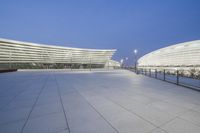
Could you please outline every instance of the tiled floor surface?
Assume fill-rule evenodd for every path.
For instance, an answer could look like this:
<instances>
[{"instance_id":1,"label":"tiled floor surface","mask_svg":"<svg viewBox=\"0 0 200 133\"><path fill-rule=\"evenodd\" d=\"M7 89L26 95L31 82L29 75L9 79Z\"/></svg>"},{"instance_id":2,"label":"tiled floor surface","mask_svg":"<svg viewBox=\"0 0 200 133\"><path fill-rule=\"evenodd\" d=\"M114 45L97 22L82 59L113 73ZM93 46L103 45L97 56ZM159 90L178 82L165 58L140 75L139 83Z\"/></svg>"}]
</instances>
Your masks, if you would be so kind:
<instances>
[{"instance_id":1,"label":"tiled floor surface","mask_svg":"<svg viewBox=\"0 0 200 133\"><path fill-rule=\"evenodd\" d=\"M60 71L23 71L11 73L6 73L0 74L0 133L200 133L200 92L194 91L189 89L165 82L135 74L128 71L119 70L117 71L80 72Z\"/></svg>"}]
</instances>

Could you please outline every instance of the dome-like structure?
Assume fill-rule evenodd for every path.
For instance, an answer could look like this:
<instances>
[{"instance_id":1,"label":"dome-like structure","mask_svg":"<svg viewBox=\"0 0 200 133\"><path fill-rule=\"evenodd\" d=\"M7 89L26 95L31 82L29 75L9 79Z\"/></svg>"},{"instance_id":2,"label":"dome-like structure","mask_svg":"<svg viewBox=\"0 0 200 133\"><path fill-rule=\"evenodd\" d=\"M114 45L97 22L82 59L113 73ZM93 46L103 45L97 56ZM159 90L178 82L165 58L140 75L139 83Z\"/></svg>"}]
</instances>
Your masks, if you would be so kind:
<instances>
[{"instance_id":1,"label":"dome-like structure","mask_svg":"<svg viewBox=\"0 0 200 133\"><path fill-rule=\"evenodd\" d=\"M195 40L197 41L192 41L178 44L170 46L163 48L157 50L147 54L142 57L138 60L138 67L200 67L200 40Z\"/></svg>"}]
</instances>

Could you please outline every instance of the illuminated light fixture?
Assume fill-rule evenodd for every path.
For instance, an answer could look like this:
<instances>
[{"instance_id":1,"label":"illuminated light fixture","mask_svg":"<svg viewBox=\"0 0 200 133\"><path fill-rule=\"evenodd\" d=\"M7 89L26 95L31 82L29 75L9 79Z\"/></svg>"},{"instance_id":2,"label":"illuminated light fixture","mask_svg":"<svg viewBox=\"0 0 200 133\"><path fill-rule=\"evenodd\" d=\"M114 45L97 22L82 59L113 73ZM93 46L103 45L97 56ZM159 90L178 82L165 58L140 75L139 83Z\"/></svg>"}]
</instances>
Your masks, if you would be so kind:
<instances>
[{"instance_id":1,"label":"illuminated light fixture","mask_svg":"<svg viewBox=\"0 0 200 133\"><path fill-rule=\"evenodd\" d=\"M137 54L138 50L136 48L134 51L134 54Z\"/></svg>"}]
</instances>

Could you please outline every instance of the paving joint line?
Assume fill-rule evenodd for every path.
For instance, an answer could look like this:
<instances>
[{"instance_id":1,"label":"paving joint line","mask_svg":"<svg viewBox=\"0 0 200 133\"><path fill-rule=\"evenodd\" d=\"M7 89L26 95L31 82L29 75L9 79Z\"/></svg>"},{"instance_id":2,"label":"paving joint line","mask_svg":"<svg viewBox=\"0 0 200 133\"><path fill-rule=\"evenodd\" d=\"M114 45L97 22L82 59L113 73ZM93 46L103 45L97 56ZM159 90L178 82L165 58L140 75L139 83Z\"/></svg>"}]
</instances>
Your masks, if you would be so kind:
<instances>
[{"instance_id":1,"label":"paving joint line","mask_svg":"<svg viewBox=\"0 0 200 133\"><path fill-rule=\"evenodd\" d=\"M20 132L21 133L23 133L25 127L27 123L34 108L40 96L40 95L44 89L46 85L48 78L48 76L45 81L45 82L41 88L41 89L37 97L36 98L36 99L28 115L27 119L26 119L24 124Z\"/></svg>"},{"instance_id":2,"label":"paving joint line","mask_svg":"<svg viewBox=\"0 0 200 133\"><path fill-rule=\"evenodd\" d=\"M80 96L84 98L84 99L88 104L90 106L94 109L97 114L99 114L102 119L106 121L106 123L109 123L107 124L111 126L112 129L113 127L113 131L114 129L117 133L121 133L106 119L93 105L79 92L75 87L73 88L77 91Z\"/></svg>"},{"instance_id":3,"label":"paving joint line","mask_svg":"<svg viewBox=\"0 0 200 133\"><path fill-rule=\"evenodd\" d=\"M199 127L200 127L200 125L196 123L186 119L179 116L177 116L177 118L188 122Z\"/></svg>"},{"instance_id":4,"label":"paving joint line","mask_svg":"<svg viewBox=\"0 0 200 133\"><path fill-rule=\"evenodd\" d=\"M56 84L57 88L56 86L58 93L59 97L61 105L62 105L62 108L64 115L67 127L67 128L69 132L70 133L70 129L69 124L67 118L66 112L64 107L63 102L61 95L60 89L56 76L54 75L55 80Z\"/></svg>"},{"instance_id":5,"label":"paving joint line","mask_svg":"<svg viewBox=\"0 0 200 133\"><path fill-rule=\"evenodd\" d=\"M25 88L21 90L15 94L11 100L9 100L9 102L2 107L1 106L0 110L4 110L5 107L9 105L12 101L14 101L17 97L18 96L28 88L24 87ZM29 85L24 85L27 86ZM23 84L25 84L24 82ZM21 83L21 85L22 85L22 84ZM11 87L10 86L10 88L11 88Z\"/></svg>"},{"instance_id":6,"label":"paving joint line","mask_svg":"<svg viewBox=\"0 0 200 133\"><path fill-rule=\"evenodd\" d=\"M126 108L120 104L115 102L112 100L106 97L103 97L106 99L110 101L116 105L120 106L122 108L128 112L137 116L143 120L147 122L157 128L160 126L155 125L155 124L148 120L147 120L138 114Z\"/></svg>"},{"instance_id":7,"label":"paving joint line","mask_svg":"<svg viewBox=\"0 0 200 133\"><path fill-rule=\"evenodd\" d=\"M165 130L159 127L158 127L154 129L153 129L147 133L152 133L154 130L159 129L166 133L170 133Z\"/></svg>"}]
</instances>

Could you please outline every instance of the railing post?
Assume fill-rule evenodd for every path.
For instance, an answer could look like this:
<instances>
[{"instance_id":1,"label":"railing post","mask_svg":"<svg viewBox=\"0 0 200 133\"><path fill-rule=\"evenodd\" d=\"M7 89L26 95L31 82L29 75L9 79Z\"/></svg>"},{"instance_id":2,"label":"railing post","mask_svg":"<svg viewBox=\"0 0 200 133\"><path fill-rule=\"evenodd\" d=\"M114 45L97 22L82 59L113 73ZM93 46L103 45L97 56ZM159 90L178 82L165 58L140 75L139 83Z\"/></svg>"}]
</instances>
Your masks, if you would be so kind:
<instances>
[{"instance_id":1,"label":"railing post","mask_svg":"<svg viewBox=\"0 0 200 133\"><path fill-rule=\"evenodd\" d=\"M157 78L157 69L155 69L155 78Z\"/></svg>"},{"instance_id":2,"label":"railing post","mask_svg":"<svg viewBox=\"0 0 200 133\"><path fill-rule=\"evenodd\" d=\"M91 70L91 56L90 58L90 72Z\"/></svg>"},{"instance_id":3,"label":"railing post","mask_svg":"<svg viewBox=\"0 0 200 133\"><path fill-rule=\"evenodd\" d=\"M108 68L107 68L109 71L109 64L110 64L108 59L107 63L108 61Z\"/></svg>"},{"instance_id":4,"label":"railing post","mask_svg":"<svg viewBox=\"0 0 200 133\"><path fill-rule=\"evenodd\" d=\"M164 72L164 79L163 79L165 82L165 68L163 74Z\"/></svg>"},{"instance_id":5,"label":"railing post","mask_svg":"<svg viewBox=\"0 0 200 133\"><path fill-rule=\"evenodd\" d=\"M177 70L177 82L176 82L178 86L179 84L179 70Z\"/></svg>"},{"instance_id":6,"label":"railing post","mask_svg":"<svg viewBox=\"0 0 200 133\"><path fill-rule=\"evenodd\" d=\"M149 74L151 78L151 69L149 69Z\"/></svg>"}]
</instances>

